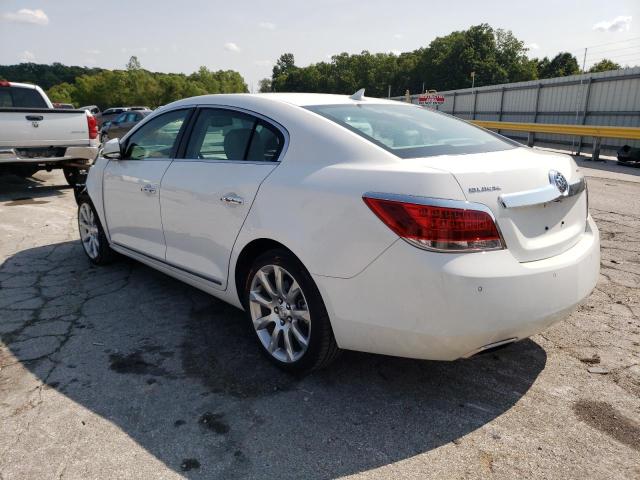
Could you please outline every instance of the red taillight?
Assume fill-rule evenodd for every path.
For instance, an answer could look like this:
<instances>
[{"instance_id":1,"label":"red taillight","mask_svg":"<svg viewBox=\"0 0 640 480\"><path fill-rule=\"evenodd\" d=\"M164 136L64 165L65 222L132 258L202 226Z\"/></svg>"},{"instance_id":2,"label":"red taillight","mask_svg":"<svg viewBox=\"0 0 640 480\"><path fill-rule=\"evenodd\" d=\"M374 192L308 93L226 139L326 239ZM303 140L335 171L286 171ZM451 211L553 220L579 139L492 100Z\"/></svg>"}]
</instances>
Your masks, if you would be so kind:
<instances>
[{"instance_id":1,"label":"red taillight","mask_svg":"<svg viewBox=\"0 0 640 480\"><path fill-rule=\"evenodd\" d=\"M10 87L11 85L12 84L8 81L4 80L0 80L0 87Z\"/></svg>"},{"instance_id":2,"label":"red taillight","mask_svg":"<svg viewBox=\"0 0 640 480\"><path fill-rule=\"evenodd\" d=\"M87 118L87 122L89 135L89 139L96 139L98 136L98 130L97 121L95 117L87 111L86 110Z\"/></svg>"},{"instance_id":3,"label":"red taillight","mask_svg":"<svg viewBox=\"0 0 640 480\"><path fill-rule=\"evenodd\" d=\"M399 236L418 247L438 251L463 251L492 250L504 248L499 232L491 215L485 211L466 208L458 208L440 205L437 200L431 206L427 200L424 204L366 196L362 199L374 213L392 230Z\"/></svg>"}]
</instances>

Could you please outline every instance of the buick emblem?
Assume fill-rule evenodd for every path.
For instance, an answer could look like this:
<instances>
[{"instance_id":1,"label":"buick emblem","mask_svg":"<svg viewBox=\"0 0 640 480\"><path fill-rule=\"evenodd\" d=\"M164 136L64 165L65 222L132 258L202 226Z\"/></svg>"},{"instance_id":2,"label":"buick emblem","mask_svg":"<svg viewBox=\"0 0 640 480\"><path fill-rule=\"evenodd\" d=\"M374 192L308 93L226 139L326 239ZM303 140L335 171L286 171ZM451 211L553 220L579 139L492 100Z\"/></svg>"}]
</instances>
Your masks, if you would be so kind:
<instances>
[{"instance_id":1,"label":"buick emblem","mask_svg":"<svg viewBox=\"0 0 640 480\"><path fill-rule=\"evenodd\" d=\"M39 123L38 121L34 121L33 120L32 125L34 128L38 128L39 127Z\"/></svg>"},{"instance_id":2,"label":"buick emblem","mask_svg":"<svg viewBox=\"0 0 640 480\"><path fill-rule=\"evenodd\" d=\"M560 193L565 193L568 188L568 183L566 179L560 172L553 170L549 171L549 177L550 183L554 184L558 189Z\"/></svg>"}]
</instances>

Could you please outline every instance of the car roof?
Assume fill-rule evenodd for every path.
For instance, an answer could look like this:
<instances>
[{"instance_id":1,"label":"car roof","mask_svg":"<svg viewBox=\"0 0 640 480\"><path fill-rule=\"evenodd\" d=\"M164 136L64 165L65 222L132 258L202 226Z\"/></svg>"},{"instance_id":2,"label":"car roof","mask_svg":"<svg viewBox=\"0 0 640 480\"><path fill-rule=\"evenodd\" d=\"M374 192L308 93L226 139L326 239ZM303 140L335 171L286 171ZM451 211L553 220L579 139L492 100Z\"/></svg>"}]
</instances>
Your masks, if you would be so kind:
<instances>
[{"instance_id":1,"label":"car roof","mask_svg":"<svg viewBox=\"0 0 640 480\"><path fill-rule=\"evenodd\" d=\"M312 93L259 93L257 94L222 94L206 95L184 99L170 104L174 106L186 104L193 104L196 98L198 104L219 104L227 102L234 103L239 100L255 99L257 101L262 101L266 100L278 103L285 103L302 107L342 104L346 105L353 104L392 104L397 105L403 102L364 96L361 100L355 100L347 95Z\"/></svg>"}]
</instances>

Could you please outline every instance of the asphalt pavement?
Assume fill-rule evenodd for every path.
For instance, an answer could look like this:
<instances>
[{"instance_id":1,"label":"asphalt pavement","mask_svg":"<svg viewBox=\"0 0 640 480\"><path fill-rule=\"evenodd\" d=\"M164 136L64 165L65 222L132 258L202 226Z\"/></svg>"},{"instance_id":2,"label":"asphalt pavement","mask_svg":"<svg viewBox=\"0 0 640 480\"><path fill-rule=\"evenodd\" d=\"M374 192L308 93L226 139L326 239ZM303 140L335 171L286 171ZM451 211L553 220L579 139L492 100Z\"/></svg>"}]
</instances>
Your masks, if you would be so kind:
<instances>
[{"instance_id":1,"label":"asphalt pavement","mask_svg":"<svg viewBox=\"0 0 640 480\"><path fill-rule=\"evenodd\" d=\"M602 236L602 272L596 289L568 319L537 336L489 354L450 363L408 360L346 351L331 368L300 379L276 370L260 356L242 312L138 263L123 258L109 267L91 267L78 241L74 196L59 172L37 174L35 179L0 178L0 479L220 478L290 479L358 478L423 479L474 478L640 479L640 169L580 161L588 178L591 210Z\"/></svg>"}]
</instances>

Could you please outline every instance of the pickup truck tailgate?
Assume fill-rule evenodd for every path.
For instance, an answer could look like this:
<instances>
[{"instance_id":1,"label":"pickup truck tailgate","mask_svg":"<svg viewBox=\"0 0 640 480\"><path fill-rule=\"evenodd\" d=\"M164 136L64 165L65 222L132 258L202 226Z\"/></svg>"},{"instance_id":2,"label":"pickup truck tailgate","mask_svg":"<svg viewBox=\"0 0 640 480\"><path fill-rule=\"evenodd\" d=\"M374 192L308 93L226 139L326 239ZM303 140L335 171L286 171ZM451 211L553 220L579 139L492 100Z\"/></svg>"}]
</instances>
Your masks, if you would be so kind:
<instances>
[{"instance_id":1,"label":"pickup truck tailgate","mask_svg":"<svg viewBox=\"0 0 640 480\"><path fill-rule=\"evenodd\" d=\"M87 115L84 110L25 109L11 108L0 108L0 147L33 147L56 146L88 146L89 142Z\"/></svg>"}]
</instances>

